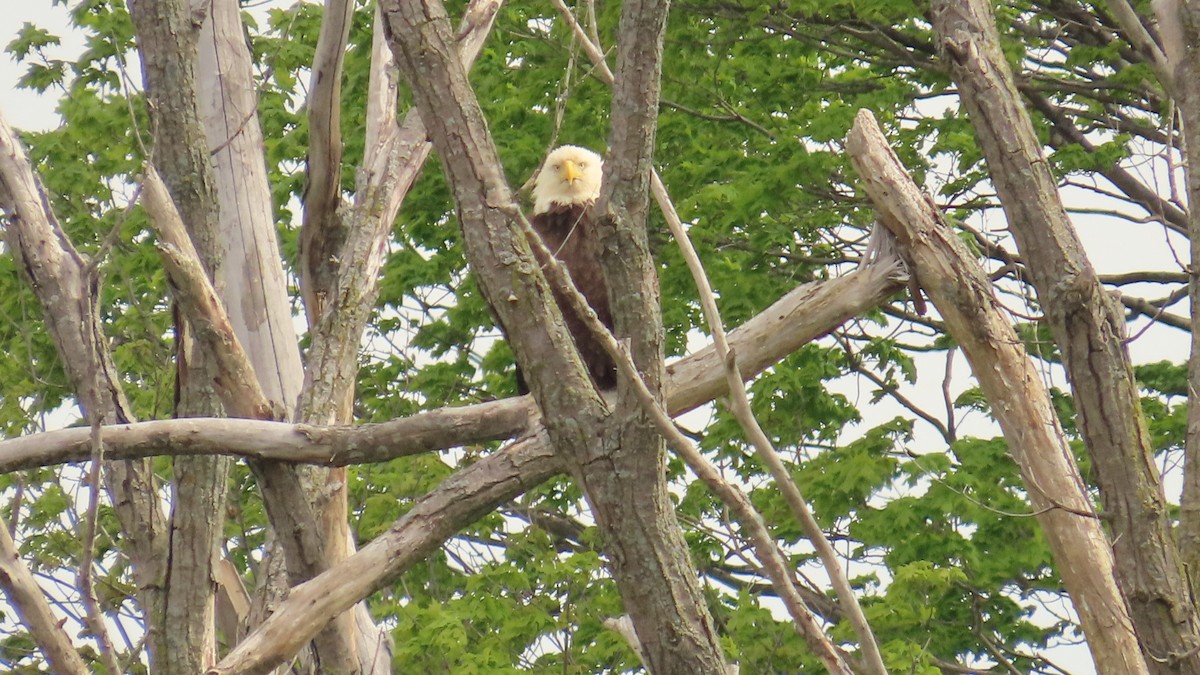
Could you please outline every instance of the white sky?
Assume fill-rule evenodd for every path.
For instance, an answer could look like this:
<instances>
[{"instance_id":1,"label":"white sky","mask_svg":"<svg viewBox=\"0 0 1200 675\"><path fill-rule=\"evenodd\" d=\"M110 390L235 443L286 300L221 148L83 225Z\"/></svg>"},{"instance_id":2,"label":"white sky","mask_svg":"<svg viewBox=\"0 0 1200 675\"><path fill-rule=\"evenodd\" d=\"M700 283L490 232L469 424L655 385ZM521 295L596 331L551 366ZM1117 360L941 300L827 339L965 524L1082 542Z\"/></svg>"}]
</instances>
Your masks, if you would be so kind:
<instances>
[{"instance_id":1,"label":"white sky","mask_svg":"<svg viewBox=\"0 0 1200 675\"><path fill-rule=\"evenodd\" d=\"M6 47L16 35L24 23L28 22L58 34L64 43L57 47L49 47L45 50L48 57L69 60L74 58L82 51L83 43L81 38L67 29L69 12L67 7L51 4L48 0L23 2L12 0L4 5L4 21L0 22L0 44ZM55 112L55 96L40 96L35 92L17 88L17 84L25 69L6 53L0 57L0 92L5 92L0 98L0 111L14 127L25 130L45 130L58 126L59 120Z\"/></svg>"},{"instance_id":2,"label":"white sky","mask_svg":"<svg viewBox=\"0 0 1200 675\"><path fill-rule=\"evenodd\" d=\"M1102 216L1090 216L1075 219L1094 265L1102 274L1165 268L1172 269L1171 260L1186 259L1188 248L1182 237L1166 234L1159 226L1148 224L1132 231L1128 221ZM27 130L42 130L56 127L59 121L54 109L56 96L42 96L16 87L24 68L6 56L0 58L0 111L14 127ZM4 21L0 23L0 45L7 45L25 21L59 33L64 45L45 49L50 58L72 59L82 50L82 40L66 29L68 9L48 1L11 1L4 3ZM1136 363L1167 359L1179 362L1186 359L1189 336L1178 330L1154 327L1129 344ZM927 410L942 410L942 393L939 387L945 362L939 357L920 357L921 383L903 392ZM910 414L889 399L867 406L870 388L862 383L847 382L835 387L866 411L870 418L864 424L869 427L895 416ZM1063 665L1082 675L1094 671L1085 648L1077 647L1053 652ZM1108 206L1103 199L1082 189L1065 193L1072 203L1085 208L1100 208ZM958 354L955 361L955 391L972 385L965 360ZM1002 215L996 213L980 224L993 232L1003 228ZM1173 313L1187 315L1185 302L1170 308ZM1136 333L1144 324L1144 319L1131 326L1130 333ZM1160 290L1144 291L1149 299L1161 295ZM927 440L931 432L927 426L918 438ZM1132 286L1128 292L1137 293L1142 290Z\"/></svg>"}]
</instances>

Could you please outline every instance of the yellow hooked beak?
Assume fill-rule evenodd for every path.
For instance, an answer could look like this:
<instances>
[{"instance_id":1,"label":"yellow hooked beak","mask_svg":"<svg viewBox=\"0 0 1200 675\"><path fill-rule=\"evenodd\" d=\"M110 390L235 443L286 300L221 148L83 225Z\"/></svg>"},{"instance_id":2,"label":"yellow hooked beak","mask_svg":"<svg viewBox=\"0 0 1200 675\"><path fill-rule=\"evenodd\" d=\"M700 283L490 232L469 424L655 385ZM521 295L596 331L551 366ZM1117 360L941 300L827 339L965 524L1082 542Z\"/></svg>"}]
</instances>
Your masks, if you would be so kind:
<instances>
[{"instance_id":1,"label":"yellow hooked beak","mask_svg":"<svg viewBox=\"0 0 1200 675\"><path fill-rule=\"evenodd\" d=\"M582 172L576 164L576 163L570 160L566 160L563 164L563 169L564 179L568 184L572 184L577 180L582 177Z\"/></svg>"}]
</instances>

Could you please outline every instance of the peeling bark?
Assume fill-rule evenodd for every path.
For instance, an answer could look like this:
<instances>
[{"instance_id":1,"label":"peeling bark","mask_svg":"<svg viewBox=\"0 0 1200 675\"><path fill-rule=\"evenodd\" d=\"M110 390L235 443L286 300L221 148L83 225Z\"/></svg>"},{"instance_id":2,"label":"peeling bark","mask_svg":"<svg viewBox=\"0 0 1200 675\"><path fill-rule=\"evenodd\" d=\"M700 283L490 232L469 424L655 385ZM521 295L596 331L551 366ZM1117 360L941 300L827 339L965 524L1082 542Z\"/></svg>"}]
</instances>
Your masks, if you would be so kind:
<instances>
[{"instance_id":1,"label":"peeling bark","mask_svg":"<svg viewBox=\"0 0 1200 675\"><path fill-rule=\"evenodd\" d=\"M947 328L965 353L1004 433L1011 454L1020 468L1025 486L1080 620L1099 672L1109 675L1147 673L1125 602L1115 582L1113 556L1047 392L1023 345L995 298L988 277L943 218L941 212L904 171L869 112L861 111L846 146L884 225L896 235L914 265L917 279L945 320Z\"/></svg>"},{"instance_id":2,"label":"peeling bark","mask_svg":"<svg viewBox=\"0 0 1200 675\"><path fill-rule=\"evenodd\" d=\"M302 365L271 204L262 133L257 114L256 82L238 4L233 0L216 0L200 34L198 61L199 106L212 159L221 226L222 262L215 283L220 290L232 327L254 366L261 389L274 407L292 414L303 379Z\"/></svg>"},{"instance_id":3,"label":"peeling bark","mask_svg":"<svg viewBox=\"0 0 1200 675\"><path fill-rule=\"evenodd\" d=\"M487 299L504 327L545 419L550 439L568 457L602 530L613 573L642 640L653 672L723 672L723 658L664 485L662 442L633 394L623 387L615 416L599 399L562 327L562 318L518 228L508 215L519 212L500 169L496 151L464 72L453 57L451 30L440 2L382 4L389 40L453 186L469 259ZM606 167L608 185L596 210L620 229L605 245L613 247L602 255L608 275L621 281L613 288L615 317L618 334L632 338L634 355L651 389L661 388L663 364L656 286L645 242L644 226L666 4L628 3L622 21L622 52L617 63L630 88L615 96L627 124L614 133L613 160Z\"/></svg>"},{"instance_id":4,"label":"peeling bark","mask_svg":"<svg viewBox=\"0 0 1200 675\"><path fill-rule=\"evenodd\" d=\"M1022 254L1054 338L1061 351L1077 409L1079 427L1093 461L1107 523L1111 528L1119 582L1127 600L1142 647L1153 672L1200 672L1200 622L1172 534L1169 511L1153 455L1124 338L1125 326L1121 311L1099 281L1068 218L1000 44L990 4L980 0L964 2L934 1L932 14L935 30L984 154L1011 231Z\"/></svg>"},{"instance_id":5,"label":"peeling bark","mask_svg":"<svg viewBox=\"0 0 1200 675\"><path fill-rule=\"evenodd\" d=\"M53 613L48 602L29 569L20 558L17 548L7 529L0 526L0 586L19 620L28 630L54 672L64 675L85 675L89 672L57 617Z\"/></svg>"},{"instance_id":6,"label":"peeling bark","mask_svg":"<svg viewBox=\"0 0 1200 675\"><path fill-rule=\"evenodd\" d=\"M98 289L88 262L73 247L55 216L44 188L37 178L16 135L5 119L0 115L0 206L8 216L7 245L17 264L27 278L41 306L44 320L86 420L92 423L124 423L135 422L116 372L98 314ZM109 461L104 464L104 482L124 534L143 609L149 616L161 612L168 542L166 521L157 497L159 486L148 459L133 461Z\"/></svg>"}]
</instances>

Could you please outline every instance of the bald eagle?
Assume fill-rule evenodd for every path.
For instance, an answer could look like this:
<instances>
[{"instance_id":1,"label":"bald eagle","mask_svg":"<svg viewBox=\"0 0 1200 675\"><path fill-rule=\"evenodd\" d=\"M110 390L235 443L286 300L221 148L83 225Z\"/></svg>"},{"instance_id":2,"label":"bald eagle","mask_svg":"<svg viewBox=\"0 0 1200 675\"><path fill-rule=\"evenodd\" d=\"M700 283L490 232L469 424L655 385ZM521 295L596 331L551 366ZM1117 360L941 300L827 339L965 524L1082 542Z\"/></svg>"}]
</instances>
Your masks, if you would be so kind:
<instances>
[{"instance_id":1,"label":"bald eagle","mask_svg":"<svg viewBox=\"0 0 1200 675\"><path fill-rule=\"evenodd\" d=\"M533 193L535 203L532 224L549 250L565 267L577 287L603 324L611 330L612 320L607 287L598 259L599 247L595 223L589 210L600 194L602 159L598 154L582 147L567 145L556 149L550 153L535 179ZM585 366L598 388L605 389L614 387L616 382L616 365L561 294L554 289L554 297L564 317L565 324L579 351ZM544 265L546 261L538 254L539 261Z\"/></svg>"}]
</instances>

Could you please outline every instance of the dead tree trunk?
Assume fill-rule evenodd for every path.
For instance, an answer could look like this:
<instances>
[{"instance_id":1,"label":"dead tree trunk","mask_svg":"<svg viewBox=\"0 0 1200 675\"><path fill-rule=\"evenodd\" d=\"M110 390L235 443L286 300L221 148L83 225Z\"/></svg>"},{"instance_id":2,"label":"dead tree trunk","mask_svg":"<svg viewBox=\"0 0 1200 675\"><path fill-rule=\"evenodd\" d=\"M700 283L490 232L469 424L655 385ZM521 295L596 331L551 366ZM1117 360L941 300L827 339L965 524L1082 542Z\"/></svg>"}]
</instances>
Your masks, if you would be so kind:
<instances>
[{"instance_id":1,"label":"dead tree trunk","mask_svg":"<svg viewBox=\"0 0 1200 675\"><path fill-rule=\"evenodd\" d=\"M903 169L870 114L862 110L847 141L847 149L880 216L881 222L896 235L915 268L913 272L945 321L949 332L962 348L999 421L1011 453L1020 468L1031 501L1077 611L1100 673L1119 675L1148 672L1138 648L1127 608L1115 582L1113 556L1048 394L1023 345L995 299L989 279L930 200L924 196Z\"/></svg>"},{"instance_id":2,"label":"dead tree trunk","mask_svg":"<svg viewBox=\"0 0 1200 675\"><path fill-rule=\"evenodd\" d=\"M1118 306L1100 283L1068 218L1001 46L990 5L982 0L959 2L934 0L932 17L944 54L982 148L1011 231L1024 258L1050 329L1061 351L1078 412L1079 427L1093 461L1104 508L1103 517L1111 528L1119 583L1129 603L1134 625L1148 662L1155 672L1200 672L1200 624L1170 527L1169 511L1153 456L1126 347L1124 318Z\"/></svg>"},{"instance_id":3,"label":"dead tree trunk","mask_svg":"<svg viewBox=\"0 0 1200 675\"><path fill-rule=\"evenodd\" d=\"M519 229L511 219L518 211L512 193L506 185L493 144L463 70L453 58L451 27L439 2L382 4L389 40L448 173L463 226L468 257L486 296L507 331L535 398L543 409L551 441L575 466L604 535L613 573L646 650L649 668L656 673L722 673L723 657L663 486L663 446L627 390L613 413L594 390L563 328L561 315ZM622 299L616 305L618 332L657 315L657 292L645 275L644 224L665 5L629 3L624 8L620 63L626 64L629 90L614 97L628 108L615 115L633 126L614 136L613 167L605 178L610 186L602 199L623 227L621 248L628 268L608 267L621 289L638 294L637 300ZM661 338L644 325L630 332L634 355L653 390L662 386ZM617 520L622 509L615 502L632 497L641 508L627 520Z\"/></svg>"}]
</instances>

